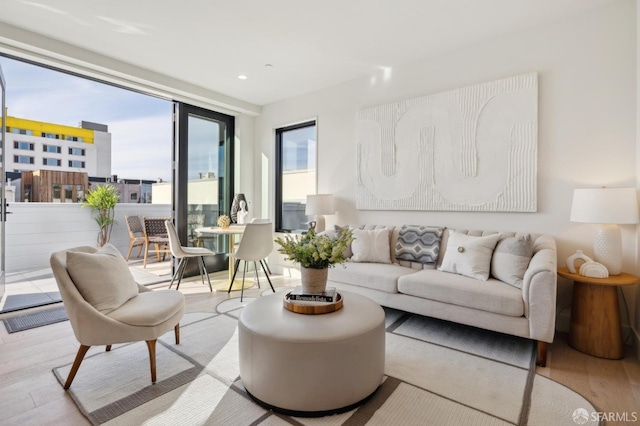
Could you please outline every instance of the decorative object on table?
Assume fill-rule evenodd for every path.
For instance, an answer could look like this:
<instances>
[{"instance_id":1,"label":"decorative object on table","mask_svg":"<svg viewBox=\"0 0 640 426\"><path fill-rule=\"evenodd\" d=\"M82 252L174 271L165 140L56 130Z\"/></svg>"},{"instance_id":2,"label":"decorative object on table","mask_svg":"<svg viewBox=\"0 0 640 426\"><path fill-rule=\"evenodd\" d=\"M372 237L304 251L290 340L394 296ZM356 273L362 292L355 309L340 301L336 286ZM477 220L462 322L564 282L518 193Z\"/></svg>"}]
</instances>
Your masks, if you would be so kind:
<instances>
[{"instance_id":1,"label":"decorative object on table","mask_svg":"<svg viewBox=\"0 0 640 426\"><path fill-rule=\"evenodd\" d=\"M246 224L247 222L248 211L247 209L246 202L242 199L239 203L239 209L236 214L237 214L237 223L240 224Z\"/></svg>"},{"instance_id":2,"label":"decorative object on table","mask_svg":"<svg viewBox=\"0 0 640 426\"><path fill-rule=\"evenodd\" d=\"M637 224L639 219L637 193L635 188L604 188L574 189L570 218L572 222L599 224L594 241L594 247L595 261L603 264L607 269L610 275L620 275L622 268L622 250L619 224Z\"/></svg>"},{"instance_id":3,"label":"decorative object on table","mask_svg":"<svg viewBox=\"0 0 640 426\"><path fill-rule=\"evenodd\" d=\"M218 217L217 222L218 226L224 229L228 228L229 227L231 223L231 219L228 217L230 216L222 215Z\"/></svg>"},{"instance_id":4,"label":"decorative object on table","mask_svg":"<svg viewBox=\"0 0 640 426\"><path fill-rule=\"evenodd\" d=\"M325 290L328 271L329 267L342 263L346 260L344 252L353 240L352 231L347 229L334 239L326 235L317 235L314 229L310 229L306 234L293 236L289 234L276 238L275 242L281 247L277 250L288 257L285 259L301 264L301 278L303 291L309 293L320 293Z\"/></svg>"},{"instance_id":5,"label":"decorative object on table","mask_svg":"<svg viewBox=\"0 0 640 426\"><path fill-rule=\"evenodd\" d=\"M237 194L236 194L232 202L231 208L230 211L230 216L232 223L238 223L237 216L237 214L240 209L240 202L243 201L245 202L245 208L246 206L246 199L244 194L243 193L239 193ZM248 208L245 209L248 211Z\"/></svg>"},{"instance_id":6,"label":"decorative object on table","mask_svg":"<svg viewBox=\"0 0 640 426\"><path fill-rule=\"evenodd\" d=\"M608 278L609 274L607 268L603 264L596 262L592 261L588 261L581 265L579 270L579 274L586 277L597 278Z\"/></svg>"},{"instance_id":7,"label":"decorative object on table","mask_svg":"<svg viewBox=\"0 0 640 426\"><path fill-rule=\"evenodd\" d=\"M100 230L97 239L97 243L98 249L109 242L113 225L117 223L114 217L115 207L119 200L119 192L112 184L105 184L99 185L88 191L85 197L85 201L81 207L90 207L94 213L97 213L95 220L99 226Z\"/></svg>"},{"instance_id":8,"label":"decorative object on table","mask_svg":"<svg viewBox=\"0 0 640 426\"><path fill-rule=\"evenodd\" d=\"M333 215L336 211L333 195L329 194L310 194L312 195L307 195L305 211L305 215L315 215L315 226L311 226L317 233L325 231L325 219L323 215Z\"/></svg>"},{"instance_id":9,"label":"decorative object on table","mask_svg":"<svg viewBox=\"0 0 640 426\"><path fill-rule=\"evenodd\" d=\"M576 267L575 266L575 262L578 260L582 260L584 263L589 262L593 262L593 259L592 259L584 254L582 250L577 250L577 252L569 257L566 262L567 267L570 273L577 273Z\"/></svg>"},{"instance_id":10,"label":"decorative object on table","mask_svg":"<svg viewBox=\"0 0 640 426\"><path fill-rule=\"evenodd\" d=\"M535 212L537 207L538 74L534 72L411 99L404 99L358 111L356 130L356 209L363 210L485 211L500 212Z\"/></svg>"}]
</instances>

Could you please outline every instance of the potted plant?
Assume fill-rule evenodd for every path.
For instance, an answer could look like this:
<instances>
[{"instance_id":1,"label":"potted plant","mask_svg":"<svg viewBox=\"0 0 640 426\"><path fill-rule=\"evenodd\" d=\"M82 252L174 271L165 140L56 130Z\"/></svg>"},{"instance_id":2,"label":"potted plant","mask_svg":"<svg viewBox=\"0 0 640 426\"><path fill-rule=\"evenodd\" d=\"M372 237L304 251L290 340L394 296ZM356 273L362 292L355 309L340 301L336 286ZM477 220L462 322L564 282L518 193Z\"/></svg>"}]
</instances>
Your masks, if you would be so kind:
<instances>
[{"instance_id":1,"label":"potted plant","mask_svg":"<svg viewBox=\"0 0 640 426\"><path fill-rule=\"evenodd\" d=\"M347 229L342 232L335 238L331 238L327 235L319 235L311 228L306 234L293 236L287 235L283 238L279 237L274 241L281 247L277 250L288 257L285 259L301 264L301 278L303 291L309 293L320 293L325 290L329 268L342 263L346 260L345 251L354 239L351 230Z\"/></svg>"},{"instance_id":2,"label":"potted plant","mask_svg":"<svg viewBox=\"0 0 640 426\"><path fill-rule=\"evenodd\" d=\"M99 248L109 242L113 224L115 224L114 213L115 207L119 200L119 192L113 185L109 184L96 186L94 189L89 190L86 195L83 207L90 207L94 213L96 213L95 219L98 224L100 229L97 240Z\"/></svg>"}]
</instances>

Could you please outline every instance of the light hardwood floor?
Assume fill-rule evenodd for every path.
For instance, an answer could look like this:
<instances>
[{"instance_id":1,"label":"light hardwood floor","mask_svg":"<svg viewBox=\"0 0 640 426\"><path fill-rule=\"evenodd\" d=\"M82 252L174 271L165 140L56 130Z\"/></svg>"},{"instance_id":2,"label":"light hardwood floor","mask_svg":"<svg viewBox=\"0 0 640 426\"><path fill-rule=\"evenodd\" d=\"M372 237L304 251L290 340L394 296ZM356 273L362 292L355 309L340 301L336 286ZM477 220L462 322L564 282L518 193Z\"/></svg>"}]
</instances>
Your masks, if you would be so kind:
<instances>
[{"instance_id":1,"label":"light hardwood floor","mask_svg":"<svg viewBox=\"0 0 640 426\"><path fill-rule=\"evenodd\" d=\"M52 368L72 362L78 348L69 321L8 335L4 326L0 326L0 425L85 425L89 424L52 374ZM631 355L631 349L627 347L627 355L625 359L617 361L599 359L577 352L568 346L566 333L558 333L554 342L549 347L547 367L537 369L537 373L563 384L581 394L593 403L600 412L630 413L635 411L640 418L640 362ZM228 298L224 284L214 284L218 291L211 293L197 281L182 283L181 289L186 295L188 312L213 312L220 301ZM292 286L296 284L295 280L274 276L274 286ZM250 289L244 293L248 296L256 296L266 288ZM104 346L90 349L89 354L104 350ZM605 422L611 424L630 425L623 422ZM239 296L236 292L232 292L231 297ZM167 288L166 284L155 287Z\"/></svg>"}]
</instances>

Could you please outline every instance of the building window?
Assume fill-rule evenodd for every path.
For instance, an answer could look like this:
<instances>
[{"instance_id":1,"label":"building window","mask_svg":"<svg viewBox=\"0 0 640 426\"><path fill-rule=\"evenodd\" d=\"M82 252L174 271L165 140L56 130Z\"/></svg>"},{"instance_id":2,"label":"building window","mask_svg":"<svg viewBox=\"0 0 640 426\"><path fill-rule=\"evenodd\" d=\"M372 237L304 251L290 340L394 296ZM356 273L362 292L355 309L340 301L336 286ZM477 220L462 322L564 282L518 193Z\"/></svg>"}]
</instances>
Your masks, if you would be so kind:
<instances>
[{"instance_id":1,"label":"building window","mask_svg":"<svg viewBox=\"0 0 640 426\"><path fill-rule=\"evenodd\" d=\"M61 159L49 158L43 158L43 165L48 166L61 166Z\"/></svg>"},{"instance_id":2,"label":"building window","mask_svg":"<svg viewBox=\"0 0 640 426\"><path fill-rule=\"evenodd\" d=\"M68 141L72 141L83 142L83 138L82 137L72 136L67 136L64 138Z\"/></svg>"},{"instance_id":3,"label":"building window","mask_svg":"<svg viewBox=\"0 0 640 426\"><path fill-rule=\"evenodd\" d=\"M27 164L34 164L34 157L21 155L17 155L15 156L14 157L14 163Z\"/></svg>"},{"instance_id":4,"label":"building window","mask_svg":"<svg viewBox=\"0 0 640 426\"><path fill-rule=\"evenodd\" d=\"M43 132L41 132L41 137L55 139L60 139L60 135L58 134Z\"/></svg>"},{"instance_id":5,"label":"building window","mask_svg":"<svg viewBox=\"0 0 640 426\"><path fill-rule=\"evenodd\" d=\"M62 191L62 185L60 184L54 184L56 183L52 184L52 202L56 203L60 203L62 200L61 201Z\"/></svg>"},{"instance_id":6,"label":"building window","mask_svg":"<svg viewBox=\"0 0 640 426\"><path fill-rule=\"evenodd\" d=\"M138 194L136 193L131 193L130 196L130 201L133 202L137 202L138 200Z\"/></svg>"},{"instance_id":7,"label":"building window","mask_svg":"<svg viewBox=\"0 0 640 426\"><path fill-rule=\"evenodd\" d=\"M11 128L11 133L17 134L28 135L33 135L32 130L16 128Z\"/></svg>"},{"instance_id":8,"label":"building window","mask_svg":"<svg viewBox=\"0 0 640 426\"><path fill-rule=\"evenodd\" d=\"M35 144L33 143L17 141L14 141L14 149L29 150L34 151L35 149Z\"/></svg>"},{"instance_id":9,"label":"building window","mask_svg":"<svg viewBox=\"0 0 640 426\"><path fill-rule=\"evenodd\" d=\"M44 144L43 146L43 150L44 152L55 153L61 153L61 146L51 145Z\"/></svg>"},{"instance_id":10,"label":"building window","mask_svg":"<svg viewBox=\"0 0 640 426\"><path fill-rule=\"evenodd\" d=\"M69 154L72 155L85 156L85 149L81 148L71 148L70 146L69 150Z\"/></svg>"},{"instance_id":11,"label":"building window","mask_svg":"<svg viewBox=\"0 0 640 426\"><path fill-rule=\"evenodd\" d=\"M69 167L76 168L85 168L85 162L83 161L73 160L69 160L68 165L69 163Z\"/></svg>"},{"instance_id":12,"label":"building window","mask_svg":"<svg viewBox=\"0 0 640 426\"><path fill-rule=\"evenodd\" d=\"M308 229L309 217L305 215L306 199L307 194L316 194L316 158L317 152L316 145L316 121L312 121L277 129L276 130L276 163L275 167L276 173L276 215L275 226L277 232Z\"/></svg>"},{"instance_id":13,"label":"building window","mask_svg":"<svg viewBox=\"0 0 640 426\"><path fill-rule=\"evenodd\" d=\"M65 184L67 185L64 185L64 200L67 202L73 202L73 185L69 184Z\"/></svg>"}]
</instances>

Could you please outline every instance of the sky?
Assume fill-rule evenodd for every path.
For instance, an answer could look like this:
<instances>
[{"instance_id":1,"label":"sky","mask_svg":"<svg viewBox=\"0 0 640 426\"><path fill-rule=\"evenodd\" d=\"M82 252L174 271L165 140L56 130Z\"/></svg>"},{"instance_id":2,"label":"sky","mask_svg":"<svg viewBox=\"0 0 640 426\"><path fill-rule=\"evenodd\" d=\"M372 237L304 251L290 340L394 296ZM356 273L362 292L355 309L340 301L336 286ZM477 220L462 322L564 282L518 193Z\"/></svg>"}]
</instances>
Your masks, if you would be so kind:
<instances>
[{"instance_id":1,"label":"sky","mask_svg":"<svg viewBox=\"0 0 640 426\"><path fill-rule=\"evenodd\" d=\"M107 125L111 134L112 146L112 173L126 179L171 180L172 122L172 102L56 71L0 56L0 64L7 84L6 103L9 116L77 127L81 121L89 121Z\"/></svg>"}]
</instances>

